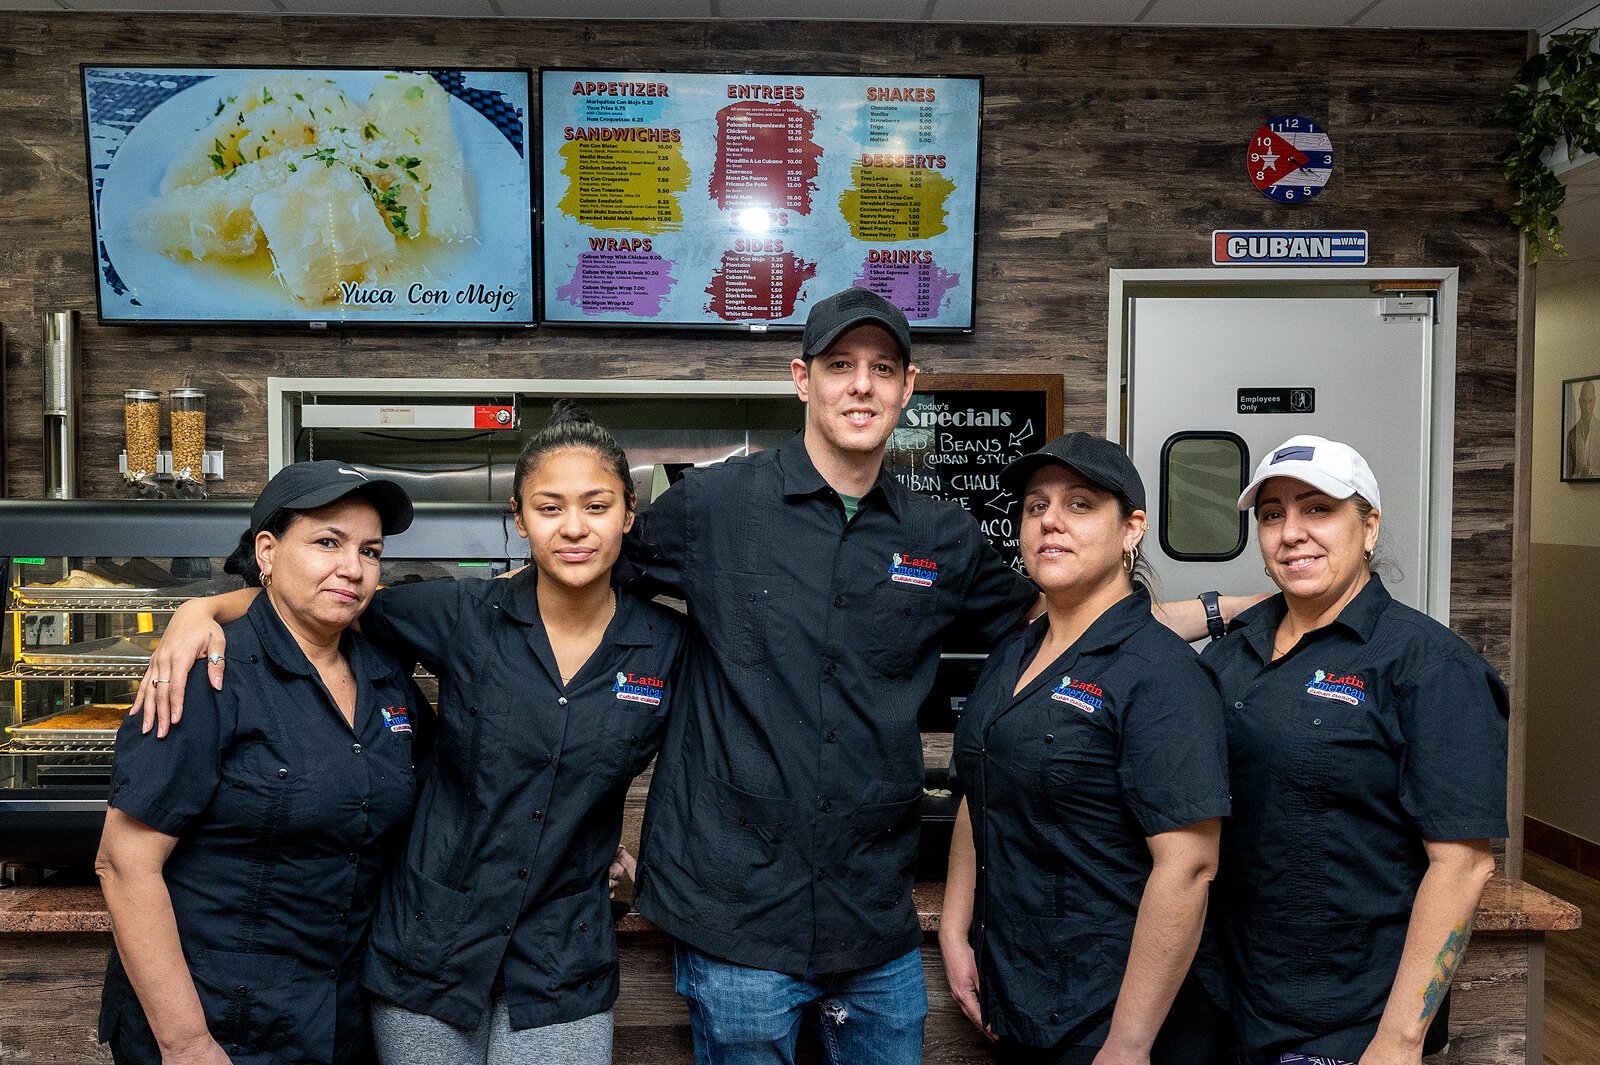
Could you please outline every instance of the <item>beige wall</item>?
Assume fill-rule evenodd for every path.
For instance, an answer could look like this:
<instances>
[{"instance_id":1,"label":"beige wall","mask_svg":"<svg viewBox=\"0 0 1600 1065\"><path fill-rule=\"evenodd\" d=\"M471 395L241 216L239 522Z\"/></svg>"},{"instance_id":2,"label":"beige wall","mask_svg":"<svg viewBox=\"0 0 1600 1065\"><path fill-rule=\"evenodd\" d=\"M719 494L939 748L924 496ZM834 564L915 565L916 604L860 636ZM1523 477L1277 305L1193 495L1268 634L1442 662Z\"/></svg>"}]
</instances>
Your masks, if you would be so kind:
<instances>
[{"instance_id":1,"label":"beige wall","mask_svg":"<svg viewBox=\"0 0 1600 1065\"><path fill-rule=\"evenodd\" d=\"M1600 716L1600 691L1596 687L1596 669L1600 662L1600 483L1565 484L1560 481L1561 421L1561 381L1600 373L1600 279L1590 279L1539 292L1536 307L1529 626L1526 814L1552 826L1597 843L1600 838Z\"/></svg>"}]
</instances>

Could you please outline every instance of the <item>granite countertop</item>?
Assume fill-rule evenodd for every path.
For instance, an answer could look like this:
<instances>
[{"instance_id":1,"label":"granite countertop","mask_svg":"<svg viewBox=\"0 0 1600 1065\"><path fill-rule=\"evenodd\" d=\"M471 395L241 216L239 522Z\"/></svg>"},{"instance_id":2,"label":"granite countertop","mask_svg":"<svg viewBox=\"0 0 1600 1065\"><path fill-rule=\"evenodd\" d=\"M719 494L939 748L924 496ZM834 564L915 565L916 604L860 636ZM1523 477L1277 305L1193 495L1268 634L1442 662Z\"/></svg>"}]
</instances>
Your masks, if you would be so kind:
<instances>
[{"instance_id":1,"label":"granite countertop","mask_svg":"<svg viewBox=\"0 0 1600 1065\"><path fill-rule=\"evenodd\" d=\"M110 932L110 922L99 887L93 885L0 888L0 934L32 933ZM1474 924L1476 932L1565 931L1581 926L1581 909L1535 887L1497 874L1486 888ZM914 894L924 932L938 931L944 883L918 883ZM638 913L629 913L618 922L617 931L625 934L654 932L656 927Z\"/></svg>"}]
</instances>

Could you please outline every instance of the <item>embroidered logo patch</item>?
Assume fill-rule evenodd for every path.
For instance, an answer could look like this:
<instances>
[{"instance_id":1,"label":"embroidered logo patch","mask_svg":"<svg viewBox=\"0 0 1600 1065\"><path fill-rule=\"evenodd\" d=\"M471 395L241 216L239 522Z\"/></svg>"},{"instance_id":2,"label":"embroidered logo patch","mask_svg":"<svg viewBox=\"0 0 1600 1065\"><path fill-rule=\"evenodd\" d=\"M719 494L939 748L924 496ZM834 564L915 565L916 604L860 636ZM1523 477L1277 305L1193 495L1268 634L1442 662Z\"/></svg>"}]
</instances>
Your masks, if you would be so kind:
<instances>
[{"instance_id":1,"label":"embroidered logo patch","mask_svg":"<svg viewBox=\"0 0 1600 1065\"><path fill-rule=\"evenodd\" d=\"M615 675L615 682L612 689L618 700L641 703L653 706L659 705L664 695L665 684L664 680L651 676L642 676L618 671Z\"/></svg>"},{"instance_id":2,"label":"embroidered logo patch","mask_svg":"<svg viewBox=\"0 0 1600 1065\"><path fill-rule=\"evenodd\" d=\"M385 707L380 710L385 726L391 731L397 733L410 733L412 729L409 721L408 710L404 707L392 707Z\"/></svg>"},{"instance_id":3,"label":"embroidered logo patch","mask_svg":"<svg viewBox=\"0 0 1600 1065\"><path fill-rule=\"evenodd\" d=\"M1297 445L1282 448L1275 452L1269 465L1287 461L1312 461L1316 449L1312 446Z\"/></svg>"},{"instance_id":4,"label":"embroidered logo patch","mask_svg":"<svg viewBox=\"0 0 1600 1065\"><path fill-rule=\"evenodd\" d=\"M1308 694L1357 706L1366 700L1365 681L1357 674L1333 675L1321 670L1317 670L1305 689Z\"/></svg>"},{"instance_id":5,"label":"embroidered logo patch","mask_svg":"<svg viewBox=\"0 0 1600 1065\"><path fill-rule=\"evenodd\" d=\"M1063 675L1060 684L1055 687L1050 695L1052 699L1072 705L1088 713L1093 713L1103 708L1103 689L1094 683L1067 675Z\"/></svg>"},{"instance_id":6,"label":"embroidered logo patch","mask_svg":"<svg viewBox=\"0 0 1600 1065\"><path fill-rule=\"evenodd\" d=\"M888 573L892 581L924 587L932 587L939 579L939 568L937 563L930 559L912 557L894 553Z\"/></svg>"}]
</instances>

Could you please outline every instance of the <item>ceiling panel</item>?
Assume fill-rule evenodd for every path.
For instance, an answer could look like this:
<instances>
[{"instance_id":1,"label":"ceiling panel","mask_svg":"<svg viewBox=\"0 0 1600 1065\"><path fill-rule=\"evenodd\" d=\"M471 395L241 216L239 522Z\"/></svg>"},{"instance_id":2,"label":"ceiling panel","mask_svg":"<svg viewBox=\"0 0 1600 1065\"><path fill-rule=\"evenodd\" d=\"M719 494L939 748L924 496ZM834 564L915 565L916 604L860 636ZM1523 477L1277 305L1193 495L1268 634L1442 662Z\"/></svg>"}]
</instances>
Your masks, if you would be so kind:
<instances>
[{"instance_id":1,"label":"ceiling panel","mask_svg":"<svg viewBox=\"0 0 1600 1065\"><path fill-rule=\"evenodd\" d=\"M1372 10L1364 14L1356 24L1361 27L1374 27L1477 29L1517 29L1536 30L1569 14L1575 0L1379 0Z\"/></svg>"},{"instance_id":2,"label":"ceiling panel","mask_svg":"<svg viewBox=\"0 0 1600 1065\"><path fill-rule=\"evenodd\" d=\"M17 11L57 11L62 10L61 6L51 0L0 0L0 10Z\"/></svg>"},{"instance_id":3,"label":"ceiling panel","mask_svg":"<svg viewBox=\"0 0 1600 1065\"><path fill-rule=\"evenodd\" d=\"M718 0L717 11L724 18L750 20L773 19L805 19L921 22L927 6L926 0L808 0L775 3L770 0Z\"/></svg>"},{"instance_id":4,"label":"ceiling panel","mask_svg":"<svg viewBox=\"0 0 1600 1065\"><path fill-rule=\"evenodd\" d=\"M1157 0L1140 23L1151 25L1218 25L1280 27L1336 27L1345 25L1369 4L1372 0Z\"/></svg>"},{"instance_id":5,"label":"ceiling panel","mask_svg":"<svg viewBox=\"0 0 1600 1065\"><path fill-rule=\"evenodd\" d=\"M257 13L278 13L278 8L269 0L64 0L62 6L77 11L134 12L209 12L242 14Z\"/></svg>"},{"instance_id":6,"label":"ceiling panel","mask_svg":"<svg viewBox=\"0 0 1600 1065\"><path fill-rule=\"evenodd\" d=\"M937 21L1036 24L1132 24L1138 15L1148 5L1148 0L935 0L931 17Z\"/></svg>"},{"instance_id":7,"label":"ceiling panel","mask_svg":"<svg viewBox=\"0 0 1600 1065\"><path fill-rule=\"evenodd\" d=\"M290 14L327 14L462 17L492 16L494 12L488 0L283 0L283 7ZM221 0L231 4L236 0Z\"/></svg>"},{"instance_id":8,"label":"ceiling panel","mask_svg":"<svg viewBox=\"0 0 1600 1065\"><path fill-rule=\"evenodd\" d=\"M567 0L498 0L499 9L505 16L535 18L661 19L691 19L712 17L711 0L582 0L581 4Z\"/></svg>"}]
</instances>

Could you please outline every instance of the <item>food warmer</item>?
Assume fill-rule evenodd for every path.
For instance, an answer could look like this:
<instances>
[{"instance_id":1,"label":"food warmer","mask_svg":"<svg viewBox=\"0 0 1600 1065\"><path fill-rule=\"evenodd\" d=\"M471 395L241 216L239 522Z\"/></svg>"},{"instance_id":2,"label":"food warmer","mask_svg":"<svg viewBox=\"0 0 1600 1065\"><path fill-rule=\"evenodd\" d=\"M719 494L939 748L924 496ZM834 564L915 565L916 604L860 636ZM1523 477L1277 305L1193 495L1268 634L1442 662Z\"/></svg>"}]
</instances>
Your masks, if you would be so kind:
<instances>
[{"instance_id":1,"label":"food warmer","mask_svg":"<svg viewBox=\"0 0 1600 1065\"><path fill-rule=\"evenodd\" d=\"M5 643L0 665L0 865L57 866L92 862L102 823L115 733L169 616L185 599L243 585L221 568L248 524L249 502L0 500L0 562L5 576ZM411 528L386 543L383 578L388 583L439 576L490 577L506 570L520 543L501 504L423 503Z\"/></svg>"}]
</instances>

